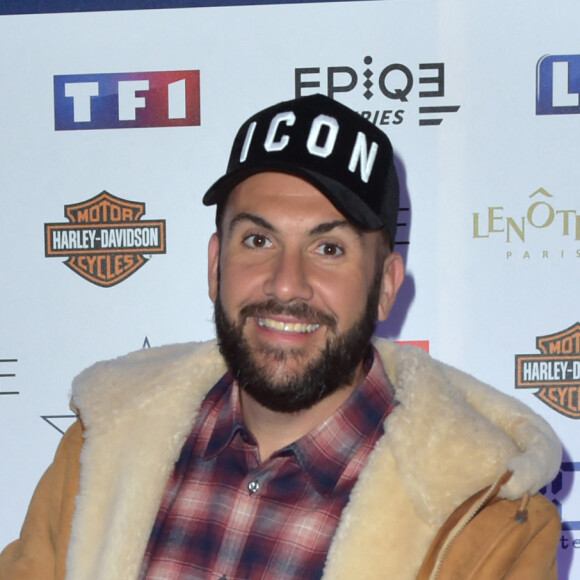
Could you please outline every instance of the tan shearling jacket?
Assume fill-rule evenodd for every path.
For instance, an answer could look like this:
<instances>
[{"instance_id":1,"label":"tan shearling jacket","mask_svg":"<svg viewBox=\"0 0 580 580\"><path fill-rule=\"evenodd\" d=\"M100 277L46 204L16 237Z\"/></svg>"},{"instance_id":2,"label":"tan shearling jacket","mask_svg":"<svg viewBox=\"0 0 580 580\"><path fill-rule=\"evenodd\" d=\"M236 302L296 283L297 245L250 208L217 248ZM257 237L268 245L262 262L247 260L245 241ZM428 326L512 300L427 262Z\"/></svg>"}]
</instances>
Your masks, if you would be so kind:
<instances>
[{"instance_id":1,"label":"tan shearling jacket","mask_svg":"<svg viewBox=\"0 0 580 580\"><path fill-rule=\"evenodd\" d=\"M562 458L558 439L545 421L516 400L497 391L466 374L437 362L422 350L377 339L376 345L396 392L398 404L385 423L385 433L373 451L354 488L328 554L322 580L414 580L556 580L555 552L560 530L559 517L552 503L535 493L556 475ZM226 369L214 342L148 349L88 368L74 381L72 402L81 419L64 435L53 462L39 483L19 537L0 554L0 580L136 580L167 478L196 417L201 400Z\"/></svg>"}]
</instances>

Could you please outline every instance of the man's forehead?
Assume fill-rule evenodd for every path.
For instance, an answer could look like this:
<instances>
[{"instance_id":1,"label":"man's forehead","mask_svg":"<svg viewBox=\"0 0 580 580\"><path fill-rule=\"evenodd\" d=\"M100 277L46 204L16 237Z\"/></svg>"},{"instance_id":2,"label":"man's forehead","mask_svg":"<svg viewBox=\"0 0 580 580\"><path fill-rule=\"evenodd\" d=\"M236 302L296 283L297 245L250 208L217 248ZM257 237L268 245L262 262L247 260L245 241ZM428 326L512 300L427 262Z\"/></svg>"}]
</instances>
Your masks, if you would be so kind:
<instances>
[{"instance_id":1,"label":"man's forehead","mask_svg":"<svg viewBox=\"0 0 580 580\"><path fill-rule=\"evenodd\" d=\"M309 183L297 177L283 175L291 180L282 179L286 184L286 194L274 186L268 187L273 181L267 176L261 177L257 174L246 180L246 185L241 184L233 190L225 204L223 226L229 233L237 226L251 224L275 233L281 233L288 228L295 233L307 236L316 236L332 232L342 232L354 236L360 240L374 238L380 235L377 231L364 230L350 220L331 203L326 196ZM306 183L306 188L292 187L293 182L300 186L300 182ZM274 184L279 180L274 179Z\"/></svg>"},{"instance_id":2,"label":"man's forehead","mask_svg":"<svg viewBox=\"0 0 580 580\"><path fill-rule=\"evenodd\" d=\"M260 172L249 177L238 184L232 191L225 202L225 209L228 214L249 208L255 211L273 212L278 213L282 211L290 218L294 216L298 219L302 219L311 213L316 215L327 214L329 219L348 221L347 217L329 200L327 196L313 185L300 177L280 172Z\"/></svg>"}]
</instances>

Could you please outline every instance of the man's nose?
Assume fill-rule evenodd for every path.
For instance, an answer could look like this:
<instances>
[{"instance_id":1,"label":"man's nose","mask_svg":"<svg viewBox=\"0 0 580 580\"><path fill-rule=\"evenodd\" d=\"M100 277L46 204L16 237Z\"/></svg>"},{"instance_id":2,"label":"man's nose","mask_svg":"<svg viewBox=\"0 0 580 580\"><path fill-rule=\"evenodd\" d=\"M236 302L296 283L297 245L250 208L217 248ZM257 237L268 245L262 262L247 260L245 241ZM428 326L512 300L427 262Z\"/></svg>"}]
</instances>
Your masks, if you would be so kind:
<instances>
[{"instance_id":1,"label":"man's nose","mask_svg":"<svg viewBox=\"0 0 580 580\"><path fill-rule=\"evenodd\" d=\"M272 268L264 283L264 291L267 296L274 297L283 303L287 303L297 299L306 300L310 300L313 295L313 291L309 278L307 259L300 253L302 252L283 249L271 264Z\"/></svg>"}]
</instances>

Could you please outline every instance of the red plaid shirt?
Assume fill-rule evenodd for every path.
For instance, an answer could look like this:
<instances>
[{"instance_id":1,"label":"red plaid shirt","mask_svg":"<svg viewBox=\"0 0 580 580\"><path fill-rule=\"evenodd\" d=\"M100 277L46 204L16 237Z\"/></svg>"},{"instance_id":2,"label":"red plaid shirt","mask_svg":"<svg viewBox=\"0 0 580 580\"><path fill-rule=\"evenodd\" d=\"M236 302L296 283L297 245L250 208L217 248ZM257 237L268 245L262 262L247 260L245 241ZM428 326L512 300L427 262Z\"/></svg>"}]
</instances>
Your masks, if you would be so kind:
<instances>
[{"instance_id":1,"label":"red plaid shirt","mask_svg":"<svg viewBox=\"0 0 580 580\"><path fill-rule=\"evenodd\" d=\"M238 387L228 372L210 391L202 404L199 415L168 481L147 548L140 576L141 580L183 580L187 579L244 580L272 579L281 580L307 580L320 578L329 546L352 488L373 447L383 432L383 422L393 407L393 389L374 350L366 361L367 375L363 382L340 408L321 425L297 441L277 452L261 463L256 442L242 422Z\"/></svg>"}]
</instances>

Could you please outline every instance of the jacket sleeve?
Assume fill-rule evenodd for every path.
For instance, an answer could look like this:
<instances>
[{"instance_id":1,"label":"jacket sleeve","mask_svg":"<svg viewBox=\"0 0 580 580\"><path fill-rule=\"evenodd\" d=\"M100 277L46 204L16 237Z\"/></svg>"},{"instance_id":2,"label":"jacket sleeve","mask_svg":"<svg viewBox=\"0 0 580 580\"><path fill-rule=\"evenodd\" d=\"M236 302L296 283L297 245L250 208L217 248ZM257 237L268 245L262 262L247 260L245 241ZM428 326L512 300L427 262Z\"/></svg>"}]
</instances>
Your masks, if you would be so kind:
<instances>
[{"instance_id":1,"label":"jacket sleeve","mask_svg":"<svg viewBox=\"0 0 580 580\"><path fill-rule=\"evenodd\" d=\"M474 517L449 545L441 560L439 569L435 570L436 553L441 547L441 542L435 541L426 559L417 580L490 580L557 580L556 554L561 530L560 517L554 505L541 495L537 494L530 498L529 503L524 506L518 501L498 500L488 505Z\"/></svg>"},{"instance_id":2,"label":"jacket sleeve","mask_svg":"<svg viewBox=\"0 0 580 580\"><path fill-rule=\"evenodd\" d=\"M75 497L78 487L79 457L83 439L81 421L76 421L67 431L60 442L53 461L40 480L30 503L19 539L9 544L0 555L0 580L64 580L66 554Z\"/></svg>"}]
</instances>

